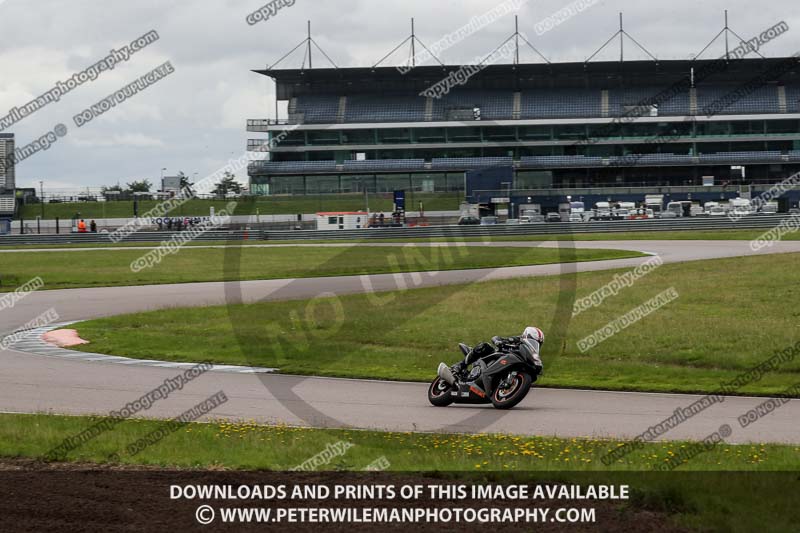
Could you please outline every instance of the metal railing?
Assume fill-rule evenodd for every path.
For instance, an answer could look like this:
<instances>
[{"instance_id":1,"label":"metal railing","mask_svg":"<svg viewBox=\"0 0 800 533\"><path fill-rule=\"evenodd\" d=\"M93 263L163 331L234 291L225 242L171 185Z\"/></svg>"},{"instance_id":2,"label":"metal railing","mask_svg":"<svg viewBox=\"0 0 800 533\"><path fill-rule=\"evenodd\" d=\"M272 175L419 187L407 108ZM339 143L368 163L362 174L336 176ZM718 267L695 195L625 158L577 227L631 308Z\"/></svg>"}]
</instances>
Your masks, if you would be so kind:
<instances>
[{"instance_id":1,"label":"metal railing","mask_svg":"<svg viewBox=\"0 0 800 533\"><path fill-rule=\"evenodd\" d=\"M248 132L255 132L262 133L270 131L270 126L290 125L294 123L287 119L248 119L246 126Z\"/></svg>"},{"instance_id":2,"label":"metal railing","mask_svg":"<svg viewBox=\"0 0 800 533\"><path fill-rule=\"evenodd\" d=\"M636 185L626 186L597 184L591 187L569 187L556 189L546 186L536 189L514 189L474 190L473 194L479 193L487 195L504 196L544 196L553 197L605 195L641 195L643 199L645 195L695 193L726 193L748 191L752 190L756 193L761 190L766 190L779 184L775 179L755 180L747 185L734 183L723 185L704 186L700 185Z\"/></svg>"},{"instance_id":3,"label":"metal railing","mask_svg":"<svg viewBox=\"0 0 800 533\"><path fill-rule=\"evenodd\" d=\"M609 233L609 240L613 240L613 233L652 231L664 232L679 231L764 230L775 227L790 216L786 215L758 216L754 215L735 221L723 216L719 219L703 217L679 219L618 221L578 223L549 223L483 226L435 226L408 228L379 228L355 230L322 231L314 230L276 231L248 230L222 231L210 231L199 236L196 241L232 241L255 240L278 241L397 239L418 238L501 237L597 233ZM109 234L68 234L64 235L12 235L0 236L0 246L19 245L87 244L110 244ZM128 236L121 242L161 242L174 236L174 232L147 232L141 231Z\"/></svg>"},{"instance_id":4,"label":"metal railing","mask_svg":"<svg viewBox=\"0 0 800 533\"><path fill-rule=\"evenodd\" d=\"M703 217L682 219L652 220L633 220L579 223L551 223L481 226L437 226L409 228L394 228L359 230L317 231L266 231L264 237L268 240L330 240L353 239L384 239L457 237L494 237L550 235L593 233L612 233L655 231L701 231L761 229L766 230L776 226L788 216L779 214L778 216L757 216L747 217L738 221L732 221L726 217L722 220ZM608 238L613 241L613 235Z\"/></svg>"}]
</instances>

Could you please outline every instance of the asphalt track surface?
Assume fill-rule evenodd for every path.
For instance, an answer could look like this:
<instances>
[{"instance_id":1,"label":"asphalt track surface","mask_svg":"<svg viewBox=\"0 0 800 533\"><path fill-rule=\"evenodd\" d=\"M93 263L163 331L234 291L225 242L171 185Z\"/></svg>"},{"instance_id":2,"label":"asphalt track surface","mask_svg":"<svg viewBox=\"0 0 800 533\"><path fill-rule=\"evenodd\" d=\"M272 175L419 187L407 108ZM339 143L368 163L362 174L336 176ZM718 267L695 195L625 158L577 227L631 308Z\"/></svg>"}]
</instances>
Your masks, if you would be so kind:
<instances>
[{"instance_id":1,"label":"asphalt track surface","mask_svg":"<svg viewBox=\"0 0 800 533\"><path fill-rule=\"evenodd\" d=\"M696 395L614 392L534 388L522 404L509 412L499 412L488 406L456 406L434 409L426 399L426 384L269 375L207 373L143 413L145 417L172 418L222 389L230 399L212 414L218 418L321 427L344 427L399 431L495 432L538 435L632 438L701 397ZM71 414L107 414L142 396L180 371L168 368L134 367L39 356L8 349L0 351L0 412ZM64 322L172 307L219 305L226 304L226 282L40 291L28 295L13 308L0 311L0 332L7 335L52 306ZM549 265L397 275L382 275L237 282L246 301L311 298L325 292L343 294L396 289L401 286L420 287L521 277L559 275L566 270L581 272L632 267L646 261L646 257L567 265ZM736 417L763 402L764 398L729 397L662 436L666 440L684 439L701 440L727 423L734 431L728 442L767 442L800 443L800 400L794 400L745 429L739 428ZM634 250L660 255L665 263L754 255L746 241L585 241L575 243L575 247ZM780 242L758 254L800 252L800 242ZM502 242L489 244L467 243L471 246L560 246L557 242ZM442 355L449 362L455 358L455 352Z\"/></svg>"}]
</instances>

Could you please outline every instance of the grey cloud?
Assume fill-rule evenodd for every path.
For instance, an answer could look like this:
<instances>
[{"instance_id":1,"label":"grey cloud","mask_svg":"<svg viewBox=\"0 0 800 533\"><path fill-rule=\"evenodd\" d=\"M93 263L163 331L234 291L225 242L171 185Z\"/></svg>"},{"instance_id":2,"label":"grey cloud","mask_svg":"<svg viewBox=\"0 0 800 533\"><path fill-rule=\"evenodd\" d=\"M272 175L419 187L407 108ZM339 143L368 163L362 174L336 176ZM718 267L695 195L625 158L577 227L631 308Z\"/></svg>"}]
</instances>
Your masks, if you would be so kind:
<instances>
[{"instance_id":1,"label":"grey cloud","mask_svg":"<svg viewBox=\"0 0 800 533\"><path fill-rule=\"evenodd\" d=\"M501 0L299 0L268 20L250 27L245 16L265 4L267 0L136 0L37 0L7 0L0 4L0 115L42 93L63 77L91 65L113 49L154 28L162 39L127 63L11 128L20 144L29 142L59 123L69 124L73 115L168 59L175 65L175 74L83 128L72 127L63 142L19 165L18 183L28 187L40 181L91 187L145 177L155 179L162 168L206 175L244 151L249 134L244 131L245 120L274 115L273 87L268 80L249 71L272 63L304 38L306 20L313 20L314 38L340 66L370 66L408 35L411 16L416 17L419 38L430 44L498 4ZM669 2L603 0L538 38L534 25L571 2L560 0L529 0L520 11L521 30L552 61L583 61L617 30L617 12L625 12L626 30L659 58L686 58L697 52L722 28L722 10L730 9L731 26L745 38L783 19L793 28L800 25L794 3L787 0L767 2L673 0ZM513 17L507 17L441 54L445 63L456 64L492 50L513 32ZM763 51L770 56L794 54L793 30ZM628 58L644 58L629 41L626 45ZM406 49L391 58L390 64L401 64L408 54ZM610 47L600 59L617 59L618 48ZM303 55L297 52L285 65L299 67ZM540 61L531 50L523 50L524 61ZM314 66L323 66L327 63L317 52ZM720 43L707 56L723 52Z\"/></svg>"}]
</instances>

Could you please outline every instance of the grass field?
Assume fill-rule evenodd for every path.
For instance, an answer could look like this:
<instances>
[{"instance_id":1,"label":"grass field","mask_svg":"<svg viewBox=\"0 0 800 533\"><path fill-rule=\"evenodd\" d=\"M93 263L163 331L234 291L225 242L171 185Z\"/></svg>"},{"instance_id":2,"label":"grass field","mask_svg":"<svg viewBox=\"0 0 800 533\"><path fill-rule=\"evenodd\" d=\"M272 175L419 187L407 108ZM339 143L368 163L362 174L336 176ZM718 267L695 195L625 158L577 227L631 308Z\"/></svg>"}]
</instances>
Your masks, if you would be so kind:
<instances>
[{"instance_id":1,"label":"grass field","mask_svg":"<svg viewBox=\"0 0 800 533\"><path fill-rule=\"evenodd\" d=\"M622 241L673 240L741 240L750 241L762 235L764 230L735 230L701 231L685 230L687 231L600 233L592 233L568 235L534 235L450 238L423 238L381 239L343 240L336 243L358 243L367 242L371 243L424 242L496 242L533 241L537 242L552 241L579 241L618 240ZM248 241L197 241L187 244L187 246L238 246L276 244L292 244L298 241L250 240ZM74 248L154 246L159 243L151 243L91 244L38 245L35 248ZM29 248L33 245L15 245L13 246L0 246L0 250L5 249L22 249ZM800 240L800 232L784 235L783 240ZM332 241L321 241L309 240L302 242L308 244L329 243Z\"/></svg>"},{"instance_id":2,"label":"grass field","mask_svg":"<svg viewBox=\"0 0 800 533\"><path fill-rule=\"evenodd\" d=\"M279 302L185 310L168 310L102 319L76 325L82 337L92 341L81 350L133 357L279 367L285 373L428 381L440 361L458 360L457 341L475 343L495 336L516 334L529 324L541 326L548 336L543 352L546 372L539 385L621 390L710 392L800 339L800 275L798 254L778 255L693 262L662 266L629 288L571 319L573 283L569 278L546 277L500 281L371 295L354 295L313 302ZM583 354L577 342L670 287L678 292L679 298ZM777 394L800 381L800 357L741 389L745 394ZM614 271L578 274L573 296L583 298L613 279Z\"/></svg>"},{"instance_id":3,"label":"grass field","mask_svg":"<svg viewBox=\"0 0 800 533\"><path fill-rule=\"evenodd\" d=\"M608 250L578 250L573 257L567 258L558 249L520 248L450 247L402 249L395 247L345 247L308 247L242 248L234 253L221 248L189 248L163 258L161 263L138 272L131 272L130 264L147 252L143 250L114 250L70 252L27 252L0 254L1 290L10 291L38 275L44 280L46 289L218 281L334 276L416 271L467 269L557 263L570 260L588 261L642 256L636 252Z\"/></svg>"},{"instance_id":4,"label":"grass field","mask_svg":"<svg viewBox=\"0 0 800 533\"><path fill-rule=\"evenodd\" d=\"M100 463L114 461L130 464L185 467L286 470L303 462L331 442L346 441L356 445L321 470L360 470L383 455L390 461L392 471L626 471L647 471L664 462L686 442L645 443L642 448L606 467L601 461L602 456L621 445L621 441L598 439L449 434L380 432L319 429L259 425L253 422L222 422L190 424L137 454L131 456L129 446L150 432L163 426L163 421L134 419L120 423L112 431L104 432L69 453L65 460ZM43 415L0 414L0 457L43 458L64 439L74 435L91 426L98 418ZM798 469L799 446L763 444L732 445L722 444L678 467L688 471L785 471Z\"/></svg>"},{"instance_id":5,"label":"grass field","mask_svg":"<svg viewBox=\"0 0 800 533\"><path fill-rule=\"evenodd\" d=\"M351 446L318 470L357 471L379 461L388 471L383 482L393 483L392 473L422 473L435 479L485 483L523 483L628 484L631 488L631 498L622 507L665 514L680 525L701 531L747 532L762 529L767 520L771 531L796 531L800 510L793 502L800 447L759 444L735 445L720 444L669 473L650 471L653 465L664 461L689 442L645 443L642 449L605 468L600 457L623 443L611 440L493 435L432 434L310 429L219 421L184 426L134 455L128 454L129 447L152 432L165 427L163 422L151 420L129 420L83 444L65 458L71 462L189 469L238 470L286 470L300 464L329 446L347 442ZM0 418L0 458L46 459L48 451L98 422L100 418L2 414Z\"/></svg>"},{"instance_id":6,"label":"grass field","mask_svg":"<svg viewBox=\"0 0 800 533\"><path fill-rule=\"evenodd\" d=\"M490 240L499 242L508 241L524 241L528 240L543 241L561 240L566 241L628 240L741 240L750 241L763 235L766 230L730 230L698 231L689 229L682 231L654 231L607 233L596 233L553 235L528 235L520 237L514 236L507 236L491 237ZM783 235L783 240L800 240L800 232Z\"/></svg>"},{"instance_id":7,"label":"grass field","mask_svg":"<svg viewBox=\"0 0 800 533\"><path fill-rule=\"evenodd\" d=\"M361 210L366 208L364 194L344 194L340 195L328 195L255 197L251 199L237 199L236 215L304 214L328 211L346 211ZM134 217L133 200L127 201L65 203L44 204L44 219L71 219L78 212L85 219L125 218ZM416 210L420 201L424 202L425 211L458 210L464 193L408 193L407 198L408 209L412 211ZM170 213L159 213L158 216L208 216L212 205L218 213L231 200L210 200L194 199L188 201ZM369 194L369 210L391 212L393 209L393 195L385 194ZM42 206L38 204L30 204L23 207L20 215L26 220L33 220L42 213ZM162 203L154 200L140 200L138 210L140 216Z\"/></svg>"}]
</instances>

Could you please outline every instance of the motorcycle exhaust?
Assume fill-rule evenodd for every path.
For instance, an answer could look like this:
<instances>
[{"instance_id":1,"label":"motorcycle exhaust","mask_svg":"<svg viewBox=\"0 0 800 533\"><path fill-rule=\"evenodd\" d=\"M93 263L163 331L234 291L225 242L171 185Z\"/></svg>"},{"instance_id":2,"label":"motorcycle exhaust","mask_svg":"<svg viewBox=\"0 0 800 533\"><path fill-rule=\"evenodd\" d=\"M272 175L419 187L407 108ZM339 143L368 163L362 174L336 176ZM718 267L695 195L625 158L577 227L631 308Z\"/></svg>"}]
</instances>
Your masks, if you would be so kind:
<instances>
[{"instance_id":1,"label":"motorcycle exhaust","mask_svg":"<svg viewBox=\"0 0 800 533\"><path fill-rule=\"evenodd\" d=\"M450 368L444 363L440 363L438 370L438 376L450 385L454 386L456 381L454 377Z\"/></svg>"}]
</instances>

